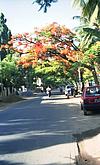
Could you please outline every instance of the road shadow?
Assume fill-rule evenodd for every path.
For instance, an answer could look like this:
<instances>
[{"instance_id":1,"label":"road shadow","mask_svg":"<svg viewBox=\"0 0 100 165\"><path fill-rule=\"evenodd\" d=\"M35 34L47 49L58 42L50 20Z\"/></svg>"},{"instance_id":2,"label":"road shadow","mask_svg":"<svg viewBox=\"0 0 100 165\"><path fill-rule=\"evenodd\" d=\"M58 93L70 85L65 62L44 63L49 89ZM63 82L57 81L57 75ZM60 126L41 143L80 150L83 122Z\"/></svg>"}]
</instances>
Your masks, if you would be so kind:
<instances>
[{"instance_id":1,"label":"road shadow","mask_svg":"<svg viewBox=\"0 0 100 165\"><path fill-rule=\"evenodd\" d=\"M84 139L87 139L92 138L100 133L100 127L86 131L83 132L79 134L74 134L74 136L77 140L78 142Z\"/></svg>"},{"instance_id":2,"label":"road shadow","mask_svg":"<svg viewBox=\"0 0 100 165\"><path fill-rule=\"evenodd\" d=\"M16 153L29 151L60 144L69 143L75 142L72 136L72 132L69 120L71 120L69 115L69 119L67 119L66 103L62 105L64 106L58 104L54 105L54 103L41 104L42 99L41 97L33 100L29 100L25 102L25 101L15 106L13 104L12 108L8 109L5 111L0 112L0 137L1 135L0 142L0 154Z\"/></svg>"},{"instance_id":3,"label":"road shadow","mask_svg":"<svg viewBox=\"0 0 100 165\"><path fill-rule=\"evenodd\" d=\"M2 160L0 160L0 165L25 165L22 163L12 163L8 161Z\"/></svg>"},{"instance_id":4,"label":"road shadow","mask_svg":"<svg viewBox=\"0 0 100 165\"><path fill-rule=\"evenodd\" d=\"M72 135L75 130L80 122L84 124L88 121L88 118L84 118L84 116L80 117L79 117L77 112L79 109L79 105L76 103L67 103L65 100L62 104L54 103L58 100L64 101L63 100L65 97L62 100L59 98L53 98L48 102L42 103L43 99L42 96L36 98L21 102L17 104L13 105L5 110L0 112L0 155L25 152L37 150L55 146L56 145L67 144L71 144L75 141L75 137ZM71 112L75 112L73 113L71 115ZM9 163L5 165L9 165ZM55 164L50 164L53 165Z\"/></svg>"}]
</instances>

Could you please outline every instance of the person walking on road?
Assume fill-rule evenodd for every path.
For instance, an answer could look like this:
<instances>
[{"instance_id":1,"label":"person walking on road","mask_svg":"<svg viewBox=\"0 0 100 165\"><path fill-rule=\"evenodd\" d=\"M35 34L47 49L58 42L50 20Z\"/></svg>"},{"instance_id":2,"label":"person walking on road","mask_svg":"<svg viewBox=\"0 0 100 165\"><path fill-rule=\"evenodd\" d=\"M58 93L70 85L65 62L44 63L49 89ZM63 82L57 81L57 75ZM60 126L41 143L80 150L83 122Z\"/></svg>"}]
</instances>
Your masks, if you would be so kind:
<instances>
[{"instance_id":1,"label":"person walking on road","mask_svg":"<svg viewBox=\"0 0 100 165\"><path fill-rule=\"evenodd\" d=\"M51 95L51 89L50 85L49 85L46 90L48 96L50 97Z\"/></svg>"}]
</instances>

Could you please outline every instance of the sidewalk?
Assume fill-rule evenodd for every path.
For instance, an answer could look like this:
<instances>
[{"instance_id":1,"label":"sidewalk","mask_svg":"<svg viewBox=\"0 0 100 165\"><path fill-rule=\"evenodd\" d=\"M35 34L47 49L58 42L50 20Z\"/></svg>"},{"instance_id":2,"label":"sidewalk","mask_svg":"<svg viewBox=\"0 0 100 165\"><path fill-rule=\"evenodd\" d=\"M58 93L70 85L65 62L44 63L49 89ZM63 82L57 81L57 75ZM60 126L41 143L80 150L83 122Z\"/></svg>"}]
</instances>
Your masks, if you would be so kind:
<instances>
[{"instance_id":1,"label":"sidewalk","mask_svg":"<svg viewBox=\"0 0 100 165\"><path fill-rule=\"evenodd\" d=\"M81 140L79 140L78 145L78 147L79 155L77 159L78 163L78 165L100 165L100 128L97 129L88 131L84 133L83 134L81 138Z\"/></svg>"}]
</instances>

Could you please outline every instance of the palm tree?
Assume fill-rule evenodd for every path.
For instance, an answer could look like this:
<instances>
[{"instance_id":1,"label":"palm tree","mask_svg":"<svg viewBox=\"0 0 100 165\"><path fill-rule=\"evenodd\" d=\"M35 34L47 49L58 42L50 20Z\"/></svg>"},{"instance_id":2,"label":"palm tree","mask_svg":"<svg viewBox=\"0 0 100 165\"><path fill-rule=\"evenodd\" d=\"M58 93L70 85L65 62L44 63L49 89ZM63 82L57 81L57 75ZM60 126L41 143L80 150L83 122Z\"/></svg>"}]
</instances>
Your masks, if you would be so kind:
<instances>
[{"instance_id":1,"label":"palm tree","mask_svg":"<svg viewBox=\"0 0 100 165\"><path fill-rule=\"evenodd\" d=\"M100 41L100 29L94 26L90 26L89 22L87 21L86 23L83 21L84 22L80 21L80 26L74 28L74 29L79 37L81 38L79 38L80 42L80 47L83 51L84 50L88 48L98 41ZM82 19L83 18L79 19L82 20ZM75 17L74 18L75 20Z\"/></svg>"},{"instance_id":2,"label":"palm tree","mask_svg":"<svg viewBox=\"0 0 100 165\"><path fill-rule=\"evenodd\" d=\"M77 16L73 17L74 19L76 18L80 19L80 25L77 29L76 27L76 31L78 31L81 37L81 48L87 48L93 44L97 41L100 41L100 18L99 20L100 14L100 0L73 0L74 1L73 4L74 6L78 6L79 4L79 8L80 6L82 12L81 15L82 16Z\"/></svg>"},{"instance_id":3,"label":"palm tree","mask_svg":"<svg viewBox=\"0 0 100 165\"><path fill-rule=\"evenodd\" d=\"M82 10L82 17L84 17L88 18L89 22L94 24L94 23L98 22L99 25L100 23L100 0L72 0L74 1L73 4L74 6L78 6L79 4L79 6Z\"/></svg>"},{"instance_id":4,"label":"palm tree","mask_svg":"<svg viewBox=\"0 0 100 165\"><path fill-rule=\"evenodd\" d=\"M36 3L39 5L40 5L40 7L39 11L42 9L44 9L45 14L47 12L47 8L50 7L51 7L51 3L54 3L58 1L59 0L34 0L33 3L33 4Z\"/></svg>"}]
</instances>

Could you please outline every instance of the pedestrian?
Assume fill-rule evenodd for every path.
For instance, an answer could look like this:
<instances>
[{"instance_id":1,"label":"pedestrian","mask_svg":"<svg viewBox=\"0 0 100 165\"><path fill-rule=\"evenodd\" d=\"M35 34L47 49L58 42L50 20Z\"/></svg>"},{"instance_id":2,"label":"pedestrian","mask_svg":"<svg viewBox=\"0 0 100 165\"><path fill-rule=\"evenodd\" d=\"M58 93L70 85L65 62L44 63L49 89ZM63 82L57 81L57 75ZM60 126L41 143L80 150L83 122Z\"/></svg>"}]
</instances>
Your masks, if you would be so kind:
<instances>
[{"instance_id":1,"label":"pedestrian","mask_svg":"<svg viewBox=\"0 0 100 165\"><path fill-rule=\"evenodd\" d=\"M50 84L46 89L47 94L50 98L51 94L51 89Z\"/></svg>"}]
</instances>

